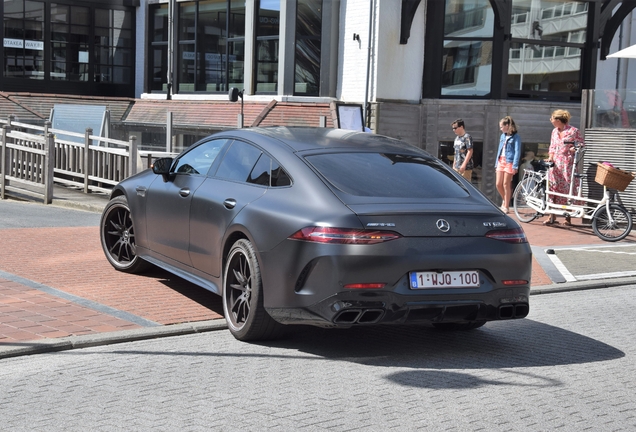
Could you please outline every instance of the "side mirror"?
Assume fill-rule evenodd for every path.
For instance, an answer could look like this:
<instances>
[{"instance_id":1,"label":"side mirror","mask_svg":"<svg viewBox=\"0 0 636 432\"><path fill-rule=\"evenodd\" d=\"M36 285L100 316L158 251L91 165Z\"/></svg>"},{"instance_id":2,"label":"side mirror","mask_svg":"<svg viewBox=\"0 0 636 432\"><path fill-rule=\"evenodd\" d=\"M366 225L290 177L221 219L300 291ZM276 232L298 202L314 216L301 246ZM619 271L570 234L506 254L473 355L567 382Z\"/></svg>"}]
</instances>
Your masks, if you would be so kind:
<instances>
[{"instance_id":1,"label":"side mirror","mask_svg":"<svg viewBox=\"0 0 636 432\"><path fill-rule=\"evenodd\" d=\"M229 89L228 95L229 99L231 102L235 102L238 101L239 96L239 92L238 88L233 87Z\"/></svg>"},{"instance_id":2,"label":"side mirror","mask_svg":"<svg viewBox=\"0 0 636 432\"><path fill-rule=\"evenodd\" d=\"M167 181L169 177L171 167L173 162L173 158L159 158L153 162L151 167L154 174L163 175L164 181Z\"/></svg>"}]
</instances>

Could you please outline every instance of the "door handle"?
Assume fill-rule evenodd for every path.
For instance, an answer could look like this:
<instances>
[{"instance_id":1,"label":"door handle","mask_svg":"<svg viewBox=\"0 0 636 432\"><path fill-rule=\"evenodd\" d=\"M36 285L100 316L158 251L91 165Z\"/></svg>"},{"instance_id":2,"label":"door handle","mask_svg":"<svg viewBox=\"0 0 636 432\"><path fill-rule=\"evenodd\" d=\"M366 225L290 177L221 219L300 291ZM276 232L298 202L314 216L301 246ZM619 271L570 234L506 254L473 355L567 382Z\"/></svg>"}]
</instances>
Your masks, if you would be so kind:
<instances>
[{"instance_id":1,"label":"door handle","mask_svg":"<svg viewBox=\"0 0 636 432\"><path fill-rule=\"evenodd\" d=\"M146 197L145 196L147 189L146 187L141 186L137 186L136 188L136 192L138 196L142 197Z\"/></svg>"},{"instance_id":2,"label":"door handle","mask_svg":"<svg viewBox=\"0 0 636 432\"><path fill-rule=\"evenodd\" d=\"M228 209L233 209L236 205L237 203L235 199L229 199L229 198L224 201L224 206Z\"/></svg>"},{"instance_id":3,"label":"door handle","mask_svg":"<svg viewBox=\"0 0 636 432\"><path fill-rule=\"evenodd\" d=\"M188 197L190 194L190 190L188 188L184 188L179 191L179 195L183 197Z\"/></svg>"}]
</instances>

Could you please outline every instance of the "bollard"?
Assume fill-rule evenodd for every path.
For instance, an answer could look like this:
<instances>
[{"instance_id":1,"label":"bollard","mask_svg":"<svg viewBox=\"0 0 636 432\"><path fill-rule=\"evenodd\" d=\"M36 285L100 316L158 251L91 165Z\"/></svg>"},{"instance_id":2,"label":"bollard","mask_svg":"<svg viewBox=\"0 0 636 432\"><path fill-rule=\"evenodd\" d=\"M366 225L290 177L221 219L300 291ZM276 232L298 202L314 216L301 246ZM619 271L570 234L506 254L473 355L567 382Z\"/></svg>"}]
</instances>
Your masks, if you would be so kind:
<instances>
[{"instance_id":1,"label":"bollard","mask_svg":"<svg viewBox=\"0 0 636 432\"><path fill-rule=\"evenodd\" d=\"M55 144L54 135L49 132L46 136L45 150L44 171L44 204L51 204L53 197L54 173L54 166Z\"/></svg>"},{"instance_id":2,"label":"bollard","mask_svg":"<svg viewBox=\"0 0 636 432\"><path fill-rule=\"evenodd\" d=\"M83 164L84 186L84 193L89 194L89 186L90 160L91 162L90 153L90 136L93 132L92 128L87 128L85 132L84 152L83 159Z\"/></svg>"}]
</instances>

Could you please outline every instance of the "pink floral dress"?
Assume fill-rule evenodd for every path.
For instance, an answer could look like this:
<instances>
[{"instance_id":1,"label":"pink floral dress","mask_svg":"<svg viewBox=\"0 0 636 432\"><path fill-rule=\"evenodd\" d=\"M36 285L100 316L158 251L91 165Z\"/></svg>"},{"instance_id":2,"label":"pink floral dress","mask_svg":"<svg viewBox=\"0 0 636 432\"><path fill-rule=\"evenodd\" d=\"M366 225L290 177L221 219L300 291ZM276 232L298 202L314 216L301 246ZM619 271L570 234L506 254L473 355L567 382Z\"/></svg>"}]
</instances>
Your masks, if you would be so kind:
<instances>
[{"instance_id":1,"label":"pink floral dress","mask_svg":"<svg viewBox=\"0 0 636 432\"><path fill-rule=\"evenodd\" d=\"M571 150L574 145L565 142L575 142L584 145L582 135L578 129L567 124L559 136L559 128L555 128L552 132L549 150L555 165L549 172L549 176L550 190L559 193L568 194L570 190L570 182L574 161L574 154ZM556 204L567 204L567 198L561 197L551 197L550 201ZM574 180L573 194L577 193L580 182L580 179L576 178Z\"/></svg>"}]
</instances>

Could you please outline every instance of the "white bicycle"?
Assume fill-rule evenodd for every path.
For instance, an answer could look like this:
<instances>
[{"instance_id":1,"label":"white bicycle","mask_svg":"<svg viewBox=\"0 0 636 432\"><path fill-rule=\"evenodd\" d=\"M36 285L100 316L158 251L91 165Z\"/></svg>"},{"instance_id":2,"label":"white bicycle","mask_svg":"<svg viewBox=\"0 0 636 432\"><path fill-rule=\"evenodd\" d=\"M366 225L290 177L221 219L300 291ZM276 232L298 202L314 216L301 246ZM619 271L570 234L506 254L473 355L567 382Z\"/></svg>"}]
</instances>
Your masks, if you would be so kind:
<instances>
[{"instance_id":1,"label":"white bicycle","mask_svg":"<svg viewBox=\"0 0 636 432\"><path fill-rule=\"evenodd\" d=\"M523 178L516 188L513 195L513 205L516 216L522 222L528 223L539 217L552 214L572 218L580 218L590 220L594 233L603 240L613 242L624 239L631 231L633 223L632 217L628 211L622 204L617 190L607 187L603 183L603 198L598 200L582 197L580 183L577 191L574 191L574 179L583 177L573 169L570 185L570 190L567 195L549 190L548 172L555 164L541 161L542 169L538 171L524 170ZM574 167L577 167L586 149L575 144ZM567 198L567 205L551 203L549 198L557 196Z\"/></svg>"}]
</instances>

